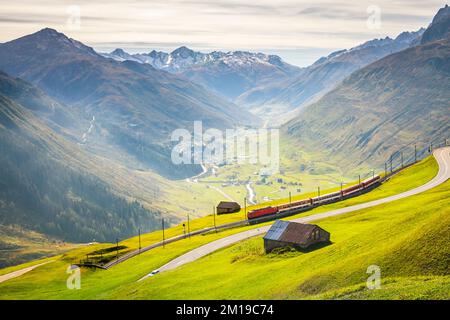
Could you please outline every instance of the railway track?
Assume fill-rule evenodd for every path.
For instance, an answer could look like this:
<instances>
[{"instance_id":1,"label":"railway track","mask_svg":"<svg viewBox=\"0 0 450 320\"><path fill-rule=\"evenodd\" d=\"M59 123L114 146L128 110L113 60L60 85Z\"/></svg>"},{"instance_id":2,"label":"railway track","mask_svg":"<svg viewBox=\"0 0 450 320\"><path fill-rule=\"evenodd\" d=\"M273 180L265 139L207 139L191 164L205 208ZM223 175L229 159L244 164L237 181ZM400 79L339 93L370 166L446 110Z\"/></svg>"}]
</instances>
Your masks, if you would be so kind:
<instances>
[{"instance_id":1,"label":"railway track","mask_svg":"<svg viewBox=\"0 0 450 320\"><path fill-rule=\"evenodd\" d=\"M427 191L447 181L450 177L450 147L446 147L434 150L433 154L437 161L439 166L438 174L431 180L424 185L396 195L348 207L330 211L305 217L289 220L300 223L306 223L359 210L398 200ZM190 262L194 261L215 251L229 246L240 241L263 234L268 231L271 225L252 229L231 235L214 241L192 250L174 259L138 280L139 281L157 273L173 269Z\"/></svg>"}]
</instances>

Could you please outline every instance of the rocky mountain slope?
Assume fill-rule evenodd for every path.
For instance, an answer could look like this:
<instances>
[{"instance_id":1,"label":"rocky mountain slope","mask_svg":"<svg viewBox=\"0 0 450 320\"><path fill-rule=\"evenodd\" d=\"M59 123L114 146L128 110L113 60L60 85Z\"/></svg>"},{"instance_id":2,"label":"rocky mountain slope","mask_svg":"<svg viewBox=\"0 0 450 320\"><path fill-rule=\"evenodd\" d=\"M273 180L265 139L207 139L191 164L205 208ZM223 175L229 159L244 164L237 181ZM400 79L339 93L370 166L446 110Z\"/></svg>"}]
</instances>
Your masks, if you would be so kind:
<instances>
[{"instance_id":1,"label":"rocky mountain slope","mask_svg":"<svg viewBox=\"0 0 450 320\"><path fill-rule=\"evenodd\" d=\"M344 169L364 164L381 168L387 156L405 145L417 143L425 146L435 139L449 138L450 126L450 40L445 33L439 32L442 38L434 36L432 41L404 50L381 59L354 73L343 81L337 88L324 96L316 103L306 108L295 118L285 125L284 130L289 139L307 148L327 150L328 156L333 157ZM436 29L433 22L423 35L430 35ZM433 21L442 21L440 15L446 13L441 10Z\"/></svg>"},{"instance_id":2,"label":"rocky mountain slope","mask_svg":"<svg viewBox=\"0 0 450 320\"><path fill-rule=\"evenodd\" d=\"M242 51L236 51L226 52L216 51L208 53L198 52L183 46L169 53L154 50L147 54L129 54L121 49L117 49L110 53L102 54L106 57L119 61L130 60L152 65L154 68L163 70L173 73L179 74L232 101L234 101L237 97L254 88L289 79L299 73L301 69L285 62L278 56Z\"/></svg>"},{"instance_id":3,"label":"rocky mountain slope","mask_svg":"<svg viewBox=\"0 0 450 320\"><path fill-rule=\"evenodd\" d=\"M116 191L114 185L97 174L102 170L100 165L88 165L96 162L79 145L66 139L44 122L52 122L56 128L59 112L57 106L53 109L46 107L51 99L37 89L21 80L14 79L1 72L0 80L0 225L5 226L16 225L67 241L113 241L117 237L134 235L139 227L152 230L159 227L159 213L145 208L139 202L130 200ZM43 112L50 116L45 121L40 119Z\"/></svg>"},{"instance_id":4,"label":"rocky mountain slope","mask_svg":"<svg viewBox=\"0 0 450 320\"><path fill-rule=\"evenodd\" d=\"M353 72L392 53L398 52L411 46L419 42L422 34L425 30L421 29L415 32L403 32L394 39L387 37L383 39L378 39L372 40L351 49L333 52L329 56L321 58L312 65L306 68L295 78L281 84L280 83L263 87L257 88L242 95L237 101L238 104L242 104L250 106L253 111L261 115L269 116L274 122L279 123L287 120L292 117L305 106L315 101L332 89Z\"/></svg>"},{"instance_id":5,"label":"rocky mountain slope","mask_svg":"<svg viewBox=\"0 0 450 320\"><path fill-rule=\"evenodd\" d=\"M14 76L30 81L58 101L64 104L86 121L95 121L91 130L89 125L84 128L90 134L86 147L100 154L108 154L113 158L121 160L124 164L138 168L149 168L167 177L180 178L191 175L201 170L195 166L174 166L170 160L171 147L170 142L171 132L178 128L192 129L193 121L203 121L204 127L229 128L255 121L255 117L240 109L235 105L216 96L198 85L169 73L157 70L151 66L130 61L119 62L102 57L91 48L52 29L44 29L36 33L0 45L0 69Z\"/></svg>"}]
</instances>

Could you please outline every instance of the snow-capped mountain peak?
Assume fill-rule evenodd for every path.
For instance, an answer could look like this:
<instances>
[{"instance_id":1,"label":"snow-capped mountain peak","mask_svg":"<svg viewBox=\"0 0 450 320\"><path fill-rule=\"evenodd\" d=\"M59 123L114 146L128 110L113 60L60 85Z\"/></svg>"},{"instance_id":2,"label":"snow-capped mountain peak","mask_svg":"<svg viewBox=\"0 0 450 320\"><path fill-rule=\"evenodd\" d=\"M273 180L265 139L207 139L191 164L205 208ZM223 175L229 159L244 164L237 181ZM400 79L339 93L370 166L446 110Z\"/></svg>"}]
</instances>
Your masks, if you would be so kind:
<instances>
[{"instance_id":1,"label":"snow-capped mountain peak","mask_svg":"<svg viewBox=\"0 0 450 320\"><path fill-rule=\"evenodd\" d=\"M255 53L244 51L231 51L227 52L217 51L206 53L195 51L185 46L182 46L169 53L153 50L148 53L130 54L121 49L117 49L109 53L104 53L101 55L120 61L129 60L151 64L154 68L165 70L174 73L183 72L192 67L196 67L201 66L215 64L227 66L231 68L246 66L250 66L255 64L268 65L278 68L290 70L294 67L282 61L281 57L274 55L268 55L261 53Z\"/></svg>"}]
</instances>

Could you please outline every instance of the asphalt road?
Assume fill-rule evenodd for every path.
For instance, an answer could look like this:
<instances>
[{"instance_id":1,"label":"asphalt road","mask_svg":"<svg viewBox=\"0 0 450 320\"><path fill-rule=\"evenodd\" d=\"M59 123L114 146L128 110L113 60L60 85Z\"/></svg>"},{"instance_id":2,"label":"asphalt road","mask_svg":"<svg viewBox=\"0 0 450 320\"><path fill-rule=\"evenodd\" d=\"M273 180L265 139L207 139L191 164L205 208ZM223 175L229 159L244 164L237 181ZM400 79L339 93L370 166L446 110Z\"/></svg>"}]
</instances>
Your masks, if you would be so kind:
<instances>
[{"instance_id":1,"label":"asphalt road","mask_svg":"<svg viewBox=\"0 0 450 320\"><path fill-rule=\"evenodd\" d=\"M54 261L52 260L39 264L35 265L25 268L0 276L0 283L20 276L26 273L31 271L36 268L49 263Z\"/></svg>"},{"instance_id":2,"label":"asphalt road","mask_svg":"<svg viewBox=\"0 0 450 320\"><path fill-rule=\"evenodd\" d=\"M360 204L309 216L290 220L295 222L306 223L359 210L379 205L401 199L424 192L441 184L450 178L450 147L443 147L445 148L436 149L433 154L437 161L439 166L438 174L431 180L427 183L419 187L396 195ZM235 243L267 232L271 225L249 230L219 239L199 247L180 256L174 259L157 269L158 272L174 269L180 266L194 261L215 251L231 245ZM150 276L151 273L138 280L140 281Z\"/></svg>"}]
</instances>

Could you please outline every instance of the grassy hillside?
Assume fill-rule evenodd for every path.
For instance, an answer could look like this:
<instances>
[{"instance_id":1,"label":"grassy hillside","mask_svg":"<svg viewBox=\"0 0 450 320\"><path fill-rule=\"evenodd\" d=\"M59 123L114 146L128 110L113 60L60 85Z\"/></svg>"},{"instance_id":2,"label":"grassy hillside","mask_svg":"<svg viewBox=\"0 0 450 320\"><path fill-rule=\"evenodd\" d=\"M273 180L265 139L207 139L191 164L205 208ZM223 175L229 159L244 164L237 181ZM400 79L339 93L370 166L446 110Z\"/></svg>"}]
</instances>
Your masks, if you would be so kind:
<instances>
[{"instance_id":1,"label":"grassy hillside","mask_svg":"<svg viewBox=\"0 0 450 320\"><path fill-rule=\"evenodd\" d=\"M39 259L43 257L51 257L79 247L79 245L65 242L58 239L50 237L35 231L29 230L17 225L11 225L7 226L0 226L0 269L15 264L22 264L28 261Z\"/></svg>"},{"instance_id":2,"label":"grassy hillside","mask_svg":"<svg viewBox=\"0 0 450 320\"><path fill-rule=\"evenodd\" d=\"M202 185L189 184L184 181L170 181L150 171L130 169L110 159L90 153L78 141L78 135L73 135L79 124L73 110L56 102L42 91L26 82L0 72L0 224L5 228L0 229L0 266L11 265L66 250L50 243L65 241L77 242L112 241L116 238L122 239L137 234L139 227L144 233L161 227L161 214L169 225L178 222L189 212L193 218L211 212L212 206L223 198L221 194ZM15 232L16 226L24 232ZM95 225L99 219L103 221L100 225Z\"/></svg>"},{"instance_id":3,"label":"grassy hillside","mask_svg":"<svg viewBox=\"0 0 450 320\"><path fill-rule=\"evenodd\" d=\"M194 299L286 299L309 298L405 298L450 299L450 262L448 254L450 247L448 235L450 231L450 180L443 185L425 193L403 200L338 217L331 218L318 222L320 226L331 233L332 244L312 252L304 253L288 250L282 253L264 254L262 237L257 237L212 254L195 262L156 276L138 284L131 284L112 292L109 298ZM370 291L364 286L368 276L366 272L368 265L377 265L381 268L382 280L382 289L378 291Z\"/></svg>"},{"instance_id":4,"label":"grassy hillside","mask_svg":"<svg viewBox=\"0 0 450 320\"><path fill-rule=\"evenodd\" d=\"M178 221L177 215L196 210L197 216L201 215L220 199L220 195L201 186L190 186L186 183L169 181L151 172L128 169L110 160L90 154L63 132L61 125L72 115L61 116L62 108L41 91L25 82L0 72L0 222L2 226L0 233L0 266L11 265L64 251L71 247L52 244L64 241L78 242L103 241L113 241L116 237L122 239L138 233L139 227L144 233L161 227L161 214L165 217L167 226ZM22 231L16 232L17 227Z\"/></svg>"},{"instance_id":5,"label":"grassy hillside","mask_svg":"<svg viewBox=\"0 0 450 320\"><path fill-rule=\"evenodd\" d=\"M388 157L401 148L409 145L405 152L405 157L412 158L414 153L414 142L420 150L434 140L448 138L449 124L448 102L450 98L450 59L450 40L446 39L414 47L388 56L354 73L347 78L334 90L327 94L316 103L308 107L296 118L288 123L284 129L285 135L292 144L311 150L327 150L326 158L331 159L346 172L351 168L374 166L381 169ZM399 162L398 156L394 161Z\"/></svg>"},{"instance_id":6,"label":"grassy hillside","mask_svg":"<svg viewBox=\"0 0 450 320\"><path fill-rule=\"evenodd\" d=\"M157 213L144 208L140 203L117 196L106 183L88 171L81 170L70 157L75 148L69 142L58 136L23 107L0 94L0 205L0 221L2 226L17 225L68 241L83 241L95 239L102 241L114 239L115 235L125 235L134 233L137 225L141 224L147 228L156 228Z\"/></svg>"},{"instance_id":7,"label":"grassy hillside","mask_svg":"<svg viewBox=\"0 0 450 320\"><path fill-rule=\"evenodd\" d=\"M379 236L382 241L381 248L385 248L389 239L391 244L400 243L421 222L427 222L431 211L443 207L449 187L447 182L443 190L431 192L425 196L418 196L410 203L396 203L387 214L385 208L375 208L368 212L349 215L324 221L320 225L331 232L333 245L309 254L290 252L280 256L272 255L267 257L261 254L261 238L256 238L236 245L166 274L161 274L138 285L133 283L145 274L186 251L213 240L251 227L240 228L194 237L170 244L165 247L149 251L105 271L82 269L82 290L67 290L65 284L68 275L64 272L68 265L99 249L111 247L111 244L100 244L84 247L54 258L54 262L40 267L20 277L0 284L0 298L5 299L29 298L48 299L70 299L77 298L88 299L111 298L155 298L178 297L183 298L246 297L259 297L251 290L256 290L266 297L269 291L278 294L273 297L298 297L292 293L272 291L274 284L269 281L277 275L285 278L274 281L287 281L292 274L298 274L297 280L307 276L309 272L320 272L331 260L337 267L346 256L349 260L355 248L355 262L367 257L364 252L368 247L364 241L373 241L374 231L386 223L390 228ZM342 202L341 207L355 202L384 196L415 187L432 178L437 173L437 165L431 157L419 164L408 169L393 178L380 188L360 197ZM422 197L439 201L426 213L421 213L419 205ZM305 261L312 261L312 256L322 267L302 274L302 267ZM161 232L155 232L143 236L142 239L146 244L161 240ZM337 284L336 290L364 281L355 271L354 282L344 283L341 278ZM137 246L137 238L132 238L119 244L129 248ZM395 223L403 226L398 238L391 233ZM335 208L337 204L315 209L307 214L314 213ZM438 251L435 256L441 267L433 267L430 274L443 267ZM206 217L191 222L198 225L210 223ZM166 236L180 232L180 226L167 230ZM258 278L244 278L255 270L261 271ZM0 274L8 273L21 267L2 269ZM173 277L186 288L175 287L177 281L171 281ZM194 271L203 268L200 276ZM390 251L386 251L387 262L389 257ZM356 268L359 264L355 263L352 268ZM328 250L326 255L320 254ZM226 278L222 272L227 272Z\"/></svg>"}]
</instances>

